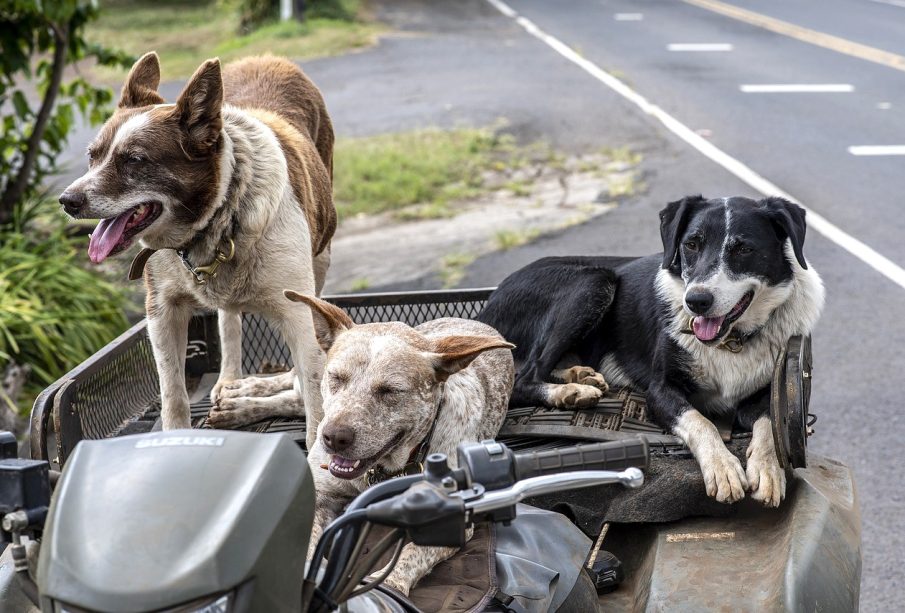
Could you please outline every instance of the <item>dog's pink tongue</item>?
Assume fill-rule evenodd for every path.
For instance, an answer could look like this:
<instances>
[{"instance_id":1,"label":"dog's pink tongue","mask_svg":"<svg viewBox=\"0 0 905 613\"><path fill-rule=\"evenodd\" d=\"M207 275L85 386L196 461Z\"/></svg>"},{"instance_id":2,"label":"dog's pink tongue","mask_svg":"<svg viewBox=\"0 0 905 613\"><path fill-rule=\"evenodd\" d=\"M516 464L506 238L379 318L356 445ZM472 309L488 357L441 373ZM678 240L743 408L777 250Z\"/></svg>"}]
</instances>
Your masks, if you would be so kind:
<instances>
[{"instance_id":1,"label":"dog's pink tongue","mask_svg":"<svg viewBox=\"0 0 905 613\"><path fill-rule=\"evenodd\" d=\"M352 468L356 461L337 455L332 455L332 462L337 466L341 468Z\"/></svg>"},{"instance_id":2,"label":"dog's pink tongue","mask_svg":"<svg viewBox=\"0 0 905 613\"><path fill-rule=\"evenodd\" d=\"M126 225L133 212L130 210L114 218L101 219L89 240L88 254L91 261L96 264L101 263L112 251L121 239Z\"/></svg>"},{"instance_id":3,"label":"dog's pink tongue","mask_svg":"<svg viewBox=\"0 0 905 613\"><path fill-rule=\"evenodd\" d=\"M717 335L723 323L725 316L707 318L699 316L694 318L692 326L695 336L701 341L709 341L714 339Z\"/></svg>"}]
</instances>

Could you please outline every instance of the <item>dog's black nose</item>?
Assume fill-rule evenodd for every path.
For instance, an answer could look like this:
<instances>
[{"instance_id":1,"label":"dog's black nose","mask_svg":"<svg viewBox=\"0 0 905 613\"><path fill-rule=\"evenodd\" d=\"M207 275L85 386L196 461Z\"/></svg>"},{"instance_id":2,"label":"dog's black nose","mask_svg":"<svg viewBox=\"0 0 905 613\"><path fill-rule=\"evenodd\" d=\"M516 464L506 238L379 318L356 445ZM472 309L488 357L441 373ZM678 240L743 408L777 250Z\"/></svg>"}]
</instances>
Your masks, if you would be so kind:
<instances>
[{"instance_id":1,"label":"dog's black nose","mask_svg":"<svg viewBox=\"0 0 905 613\"><path fill-rule=\"evenodd\" d=\"M87 198L84 192L78 191L71 191L67 190L62 193L59 200L66 212L71 215L76 215L80 210L86 206L87 202Z\"/></svg>"},{"instance_id":2,"label":"dog's black nose","mask_svg":"<svg viewBox=\"0 0 905 613\"><path fill-rule=\"evenodd\" d=\"M350 427L339 425L335 426L331 425L324 428L322 435L325 445L329 451L340 453L349 448L353 444L355 437L354 431Z\"/></svg>"},{"instance_id":3,"label":"dog's black nose","mask_svg":"<svg viewBox=\"0 0 905 613\"><path fill-rule=\"evenodd\" d=\"M699 315L704 315L709 311L712 306L714 301L713 293L702 291L687 293L685 299L685 303L692 312Z\"/></svg>"}]
</instances>

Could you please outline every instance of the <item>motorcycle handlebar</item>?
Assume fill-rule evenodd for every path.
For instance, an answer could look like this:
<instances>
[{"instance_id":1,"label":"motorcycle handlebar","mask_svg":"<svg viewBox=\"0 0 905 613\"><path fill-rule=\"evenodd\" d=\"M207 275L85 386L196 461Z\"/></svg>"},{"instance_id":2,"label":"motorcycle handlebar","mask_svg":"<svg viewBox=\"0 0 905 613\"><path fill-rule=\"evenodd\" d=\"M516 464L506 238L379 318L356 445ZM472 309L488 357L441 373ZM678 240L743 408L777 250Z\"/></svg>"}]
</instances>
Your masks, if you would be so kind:
<instances>
[{"instance_id":1,"label":"motorcycle handlebar","mask_svg":"<svg viewBox=\"0 0 905 613\"><path fill-rule=\"evenodd\" d=\"M507 489L486 492L478 499L466 502L465 507L473 514L485 513L514 505L525 498L575 489L602 485L619 484L631 488L637 488L644 484L644 475L638 467L629 467L622 471L584 470L564 472L533 477L518 481Z\"/></svg>"},{"instance_id":2,"label":"motorcycle handlebar","mask_svg":"<svg viewBox=\"0 0 905 613\"><path fill-rule=\"evenodd\" d=\"M582 470L619 471L632 467L646 470L649 459L648 442L643 438L635 438L629 440L590 444L581 444L569 447L551 450L519 453L514 455L515 478L519 481L534 477Z\"/></svg>"}]
</instances>

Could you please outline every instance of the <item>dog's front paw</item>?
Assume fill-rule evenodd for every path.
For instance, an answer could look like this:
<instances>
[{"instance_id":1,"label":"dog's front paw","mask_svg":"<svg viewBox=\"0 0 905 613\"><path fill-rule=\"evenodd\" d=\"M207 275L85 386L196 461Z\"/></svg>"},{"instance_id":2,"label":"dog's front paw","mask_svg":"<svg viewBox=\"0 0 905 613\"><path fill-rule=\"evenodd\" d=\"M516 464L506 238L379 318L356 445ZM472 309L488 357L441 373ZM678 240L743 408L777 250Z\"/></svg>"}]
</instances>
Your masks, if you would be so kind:
<instances>
[{"instance_id":1,"label":"dog's front paw","mask_svg":"<svg viewBox=\"0 0 905 613\"><path fill-rule=\"evenodd\" d=\"M570 368L560 371L560 375L565 383L573 383L595 387L606 393L609 387L602 374L589 367L583 366L575 366Z\"/></svg>"},{"instance_id":2,"label":"dog's front paw","mask_svg":"<svg viewBox=\"0 0 905 613\"><path fill-rule=\"evenodd\" d=\"M565 408L572 409L587 408L595 406L603 395L603 391L597 387L575 383L569 383L567 384L550 386L549 400L551 405L557 408Z\"/></svg>"},{"instance_id":3,"label":"dog's front paw","mask_svg":"<svg viewBox=\"0 0 905 613\"><path fill-rule=\"evenodd\" d=\"M746 474L752 499L762 502L765 506L775 508L779 506L785 495L786 485L786 476L776 457L775 453L762 453L749 447Z\"/></svg>"},{"instance_id":4,"label":"dog's front paw","mask_svg":"<svg viewBox=\"0 0 905 613\"><path fill-rule=\"evenodd\" d=\"M213 406L217 405L224 390L234 383L240 382L242 380L218 380L213 387L210 394L210 401Z\"/></svg>"},{"instance_id":5,"label":"dog's front paw","mask_svg":"<svg viewBox=\"0 0 905 613\"><path fill-rule=\"evenodd\" d=\"M721 451L717 451L704 460L699 462L703 475L707 495L722 503L734 503L744 498L748 483L745 472L739 460L727 450L724 447Z\"/></svg>"},{"instance_id":6,"label":"dog's front paw","mask_svg":"<svg viewBox=\"0 0 905 613\"><path fill-rule=\"evenodd\" d=\"M257 416L245 405L247 401L243 398L231 398L221 397L217 403L211 409L208 414L208 424L213 427L219 429L231 429L243 426L257 421Z\"/></svg>"}]
</instances>

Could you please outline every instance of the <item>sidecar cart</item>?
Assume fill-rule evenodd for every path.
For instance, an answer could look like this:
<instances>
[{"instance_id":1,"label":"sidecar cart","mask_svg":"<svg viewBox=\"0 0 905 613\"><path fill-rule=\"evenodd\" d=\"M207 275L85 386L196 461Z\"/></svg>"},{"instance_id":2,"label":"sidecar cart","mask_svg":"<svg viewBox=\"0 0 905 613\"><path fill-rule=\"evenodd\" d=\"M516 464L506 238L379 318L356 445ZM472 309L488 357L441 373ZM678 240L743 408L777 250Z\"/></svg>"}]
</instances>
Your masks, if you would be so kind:
<instances>
[{"instance_id":1,"label":"sidecar cart","mask_svg":"<svg viewBox=\"0 0 905 613\"><path fill-rule=\"evenodd\" d=\"M601 611L703 611L707 610L768 611L850 611L858 609L861 568L860 514L852 472L844 464L806 451L813 414L809 412L811 373L810 339L794 337L776 361L771 400L776 448L789 476L786 499L778 509L767 509L749 499L733 505L721 505L706 496L702 476L693 457L677 438L662 431L648 419L643 395L627 389L609 391L594 409L570 411L531 407L510 410L498 439L516 451L557 448L583 441L598 442L645 436L652 453L645 486L637 490L593 488L531 499L530 504L562 513L578 525L594 544L588 554L588 565L596 565ZM47 460L57 469L63 468L79 441L152 431L159 427L159 388L144 320L45 390L36 400L31 418L31 457ZM412 325L443 316L471 317L478 313L492 289L332 296L328 299L345 309L356 322L400 320ZM194 428L204 428L210 405L208 396L217 376L220 356L215 315L199 314L191 323L186 369ZM289 354L277 335L256 315L244 317L243 366L245 373L273 372L291 367ZM268 419L244 429L257 432L284 432L304 446L305 419ZM720 428L731 451L744 461L750 434L723 423Z\"/></svg>"}]
</instances>

